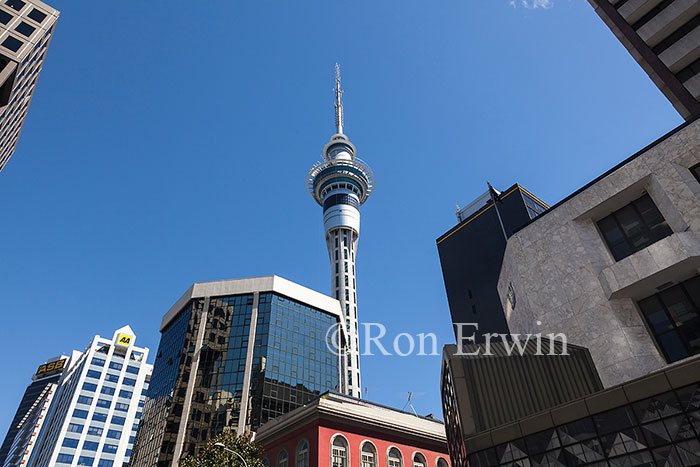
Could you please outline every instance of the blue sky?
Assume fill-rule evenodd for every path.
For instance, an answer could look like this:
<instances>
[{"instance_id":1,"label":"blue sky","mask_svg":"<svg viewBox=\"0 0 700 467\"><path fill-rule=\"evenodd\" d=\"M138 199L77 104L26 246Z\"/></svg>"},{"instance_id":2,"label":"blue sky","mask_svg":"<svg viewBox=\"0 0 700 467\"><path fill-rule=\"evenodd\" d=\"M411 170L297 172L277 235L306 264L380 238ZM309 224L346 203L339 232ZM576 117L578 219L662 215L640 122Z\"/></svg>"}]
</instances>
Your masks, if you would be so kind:
<instances>
[{"instance_id":1,"label":"blue sky","mask_svg":"<svg viewBox=\"0 0 700 467\"><path fill-rule=\"evenodd\" d=\"M3 318L2 337L6 356L0 388L0 431L5 432L31 374L48 357L85 347L94 334L111 335L115 329L129 323L137 334L136 344L156 349L160 318L192 282L276 274L324 293L331 289L320 207L307 195L304 180L333 131L333 65L340 61L345 91L346 132L375 173L376 191L362 209L362 229L357 261L359 321L384 323L391 333L435 332L442 344L453 341L435 239L455 224L455 203L465 205L484 191L487 179L498 189L519 182L551 205L676 126L683 120L584 0L351 1L83 2L53 0L62 14L16 152L0 175L0 291ZM401 408L411 390L417 412L441 414L439 391L440 357L375 357L362 357L363 383L371 400Z\"/></svg>"}]
</instances>

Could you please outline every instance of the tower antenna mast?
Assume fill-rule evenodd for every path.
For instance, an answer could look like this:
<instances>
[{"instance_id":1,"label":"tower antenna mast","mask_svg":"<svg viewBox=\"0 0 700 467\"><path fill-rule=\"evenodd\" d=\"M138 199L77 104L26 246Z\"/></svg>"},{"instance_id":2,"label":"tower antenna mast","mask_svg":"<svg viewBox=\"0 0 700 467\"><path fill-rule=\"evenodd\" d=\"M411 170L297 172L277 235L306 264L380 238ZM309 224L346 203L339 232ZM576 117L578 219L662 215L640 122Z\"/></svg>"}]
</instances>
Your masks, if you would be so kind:
<instances>
[{"instance_id":1,"label":"tower antenna mast","mask_svg":"<svg viewBox=\"0 0 700 467\"><path fill-rule=\"evenodd\" d=\"M343 134L344 118L343 108L342 97L343 92L341 88L341 82L339 65L337 62L335 65L336 81L336 86L334 91L336 99L335 106L335 118L336 134Z\"/></svg>"}]
</instances>

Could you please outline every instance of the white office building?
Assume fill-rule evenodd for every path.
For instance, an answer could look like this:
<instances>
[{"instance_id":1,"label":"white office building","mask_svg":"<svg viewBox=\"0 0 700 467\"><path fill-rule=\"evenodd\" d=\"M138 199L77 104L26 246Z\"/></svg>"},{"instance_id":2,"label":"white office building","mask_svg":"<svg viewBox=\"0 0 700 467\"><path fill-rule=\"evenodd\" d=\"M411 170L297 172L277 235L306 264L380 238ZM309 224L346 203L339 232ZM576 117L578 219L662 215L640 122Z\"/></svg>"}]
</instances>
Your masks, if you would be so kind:
<instances>
[{"instance_id":1,"label":"white office building","mask_svg":"<svg viewBox=\"0 0 700 467\"><path fill-rule=\"evenodd\" d=\"M41 432L29 461L31 467L70 466L120 467L128 465L153 365L146 364L149 349L134 347L135 335L129 325L116 330L111 340L96 335L83 352L73 351L69 364L58 383L58 389L45 420L45 427Z\"/></svg>"}]
</instances>

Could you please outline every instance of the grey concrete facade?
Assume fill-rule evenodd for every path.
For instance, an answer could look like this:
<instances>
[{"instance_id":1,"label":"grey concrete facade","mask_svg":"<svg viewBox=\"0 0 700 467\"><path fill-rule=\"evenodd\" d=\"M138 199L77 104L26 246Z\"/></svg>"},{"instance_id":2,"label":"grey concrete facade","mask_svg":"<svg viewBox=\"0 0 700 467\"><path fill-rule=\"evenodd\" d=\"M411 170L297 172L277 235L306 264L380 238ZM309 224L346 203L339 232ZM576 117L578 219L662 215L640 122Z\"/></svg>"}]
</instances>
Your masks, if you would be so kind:
<instances>
[{"instance_id":1,"label":"grey concrete facade","mask_svg":"<svg viewBox=\"0 0 700 467\"><path fill-rule=\"evenodd\" d=\"M617 385L665 367L667 363L638 308L637 301L698 274L700 267L700 184L689 169L700 162L700 121L696 120L681 126L550 209L510 237L507 246L498 285L499 294L512 333L565 333L570 343L588 347L604 386ZM647 192L674 233L621 260L616 262L598 229L596 222ZM514 307L507 298L511 286L516 298Z\"/></svg>"}]
</instances>

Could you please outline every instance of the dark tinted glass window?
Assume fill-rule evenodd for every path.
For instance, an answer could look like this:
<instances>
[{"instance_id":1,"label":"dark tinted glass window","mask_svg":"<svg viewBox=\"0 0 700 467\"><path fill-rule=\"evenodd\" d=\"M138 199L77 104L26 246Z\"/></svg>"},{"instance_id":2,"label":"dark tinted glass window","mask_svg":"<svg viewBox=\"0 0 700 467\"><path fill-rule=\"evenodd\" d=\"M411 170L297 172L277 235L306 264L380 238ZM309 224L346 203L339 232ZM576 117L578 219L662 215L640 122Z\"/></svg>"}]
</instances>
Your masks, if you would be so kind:
<instances>
[{"instance_id":1,"label":"dark tinted glass window","mask_svg":"<svg viewBox=\"0 0 700 467\"><path fill-rule=\"evenodd\" d=\"M690 169L693 174L700 183L700 164L698 164L696 165Z\"/></svg>"},{"instance_id":2,"label":"dark tinted glass window","mask_svg":"<svg viewBox=\"0 0 700 467\"><path fill-rule=\"evenodd\" d=\"M86 450L91 451L95 451L98 449L99 443L90 441L85 441L83 445L83 449Z\"/></svg>"},{"instance_id":3,"label":"dark tinted glass window","mask_svg":"<svg viewBox=\"0 0 700 467\"><path fill-rule=\"evenodd\" d=\"M97 403L97 407L109 408L111 404L111 401L103 399L98 399Z\"/></svg>"},{"instance_id":4,"label":"dark tinted glass window","mask_svg":"<svg viewBox=\"0 0 700 467\"><path fill-rule=\"evenodd\" d=\"M23 21L15 28L15 32L16 31L23 35L27 37L30 37L33 32L34 32L36 28L27 23Z\"/></svg>"},{"instance_id":5,"label":"dark tinted glass window","mask_svg":"<svg viewBox=\"0 0 700 467\"><path fill-rule=\"evenodd\" d=\"M87 433L88 435L97 436L101 436L103 432L103 429L98 427L89 427Z\"/></svg>"},{"instance_id":6,"label":"dark tinted glass window","mask_svg":"<svg viewBox=\"0 0 700 467\"><path fill-rule=\"evenodd\" d=\"M73 417L85 419L86 417L87 419L88 411L85 410L75 409L73 413Z\"/></svg>"},{"instance_id":7,"label":"dark tinted glass window","mask_svg":"<svg viewBox=\"0 0 700 467\"><path fill-rule=\"evenodd\" d=\"M97 366L104 366L106 360L95 357L91 360L91 364Z\"/></svg>"},{"instance_id":8,"label":"dark tinted glass window","mask_svg":"<svg viewBox=\"0 0 700 467\"><path fill-rule=\"evenodd\" d=\"M0 23L5 24L6 24L12 19L12 15L3 10L0 10Z\"/></svg>"},{"instance_id":9,"label":"dark tinted glass window","mask_svg":"<svg viewBox=\"0 0 700 467\"><path fill-rule=\"evenodd\" d=\"M83 429L83 425L78 424L70 423L67 430L68 432L81 433Z\"/></svg>"},{"instance_id":10,"label":"dark tinted glass window","mask_svg":"<svg viewBox=\"0 0 700 467\"><path fill-rule=\"evenodd\" d=\"M103 452L106 453L116 453L119 446L110 444L105 444L103 448Z\"/></svg>"},{"instance_id":11,"label":"dark tinted glass window","mask_svg":"<svg viewBox=\"0 0 700 467\"><path fill-rule=\"evenodd\" d=\"M27 16L33 20L39 23L40 23L45 19L47 15L44 13L35 8L27 15Z\"/></svg>"},{"instance_id":12,"label":"dark tinted glass window","mask_svg":"<svg viewBox=\"0 0 700 467\"><path fill-rule=\"evenodd\" d=\"M62 444L62 446L72 448L77 448L79 441L78 439L66 438Z\"/></svg>"},{"instance_id":13,"label":"dark tinted glass window","mask_svg":"<svg viewBox=\"0 0 700 467\"><path fill-rule=\"evenodd\" d=\"M95 421L101 422L105 422L107 419L107 414L101 413L94 413L92 419Z\"/></svg>"},{"instance_id":14,"label":"dark tinted glass window","mask_svg":"<svg viewBox=\"0 0 700 467\"><path fill-rule=\"evenodd\" d=\"M92 457L84 456L80 456L77 465L80 466L92 466L94 462L94 458Z\"/></svg>"},{"instance_id":15,"label":"dark tinted glass window","mask_svg":"<svg viewBox=\"0 0 700 467\"><path fill-rule=\"evenodd\" d=\"M88 396L80 395L78 398L77 403L79 403L89 405L92 403L93 398Z\"/></svg>"},{"instance_id":16,"label":"dark tinted glass window","mask_svg":"<svg viewBox=\"0 0 700 467\"><path fill-rule=\"evenodd\" d=\"M119 439L121 436L121 431L113 430L108 430L107 434L107 438L115 439Z\"/></svg>"},{"instance_id":17,"label":"dark tinted glass window","mask_svg":"<svg viewBox=\"0 0 700 467\"><path fill-rule=\"evenodd\" d=\"M652 333L668 362L673 362L700 353L700 275L638 302L639 307Z\"/></svg>"},{"instance_id":18,"label":"dark tinted glass window","mask_svg":"<svg viewBox=\"0 0 700 467\"><path fill-rule=\"evenodd\" d=\"M21 0L8 0L4 3L17 11L20 11L25 4L25 2Z\"/></svg>"},{"instance_id":19,"label":"dark tinted glass window","mask_svg":"<svg viewBox=\"0 0 700 467\"><path fill-rule=\"evenodd\" d=\"M618 261L658 241L673 233L649 195L645 195L599 221L598 226L614 258Z\"/></svg>"},{"instance_id":20,"label":"dark tinted glass window","mask_svg":"<svg viewBox=\"0 0 700 467\"><path fill-rule=\"evenodd\" d=\"M22 45L23 43L19 40L13 37L9 36L2 42L2 46L6 47L8 49L14 51L12 52L17 52Z\"/></svg>"},{"instance_id":21,"label":"dark tinted glass window","mask_svg":"<svg viewBox=\"0 0 700 467\"><path fill-rule=\"evenodd\" d=\"M115 388L106 386L101 389L101 393L104 394L109 395L113 395L115 392Z\"/></svg>"}]
</instances>

